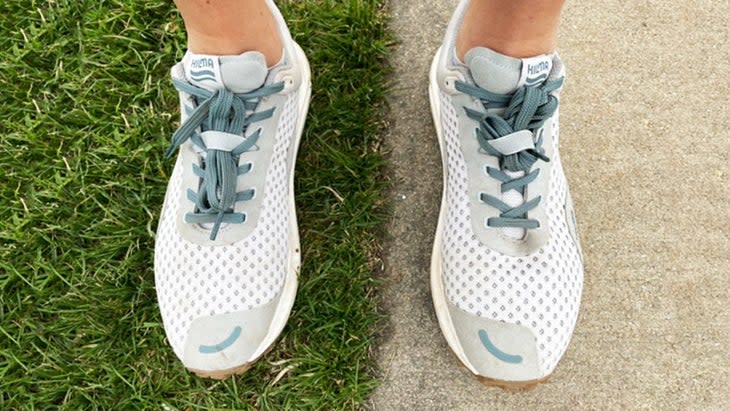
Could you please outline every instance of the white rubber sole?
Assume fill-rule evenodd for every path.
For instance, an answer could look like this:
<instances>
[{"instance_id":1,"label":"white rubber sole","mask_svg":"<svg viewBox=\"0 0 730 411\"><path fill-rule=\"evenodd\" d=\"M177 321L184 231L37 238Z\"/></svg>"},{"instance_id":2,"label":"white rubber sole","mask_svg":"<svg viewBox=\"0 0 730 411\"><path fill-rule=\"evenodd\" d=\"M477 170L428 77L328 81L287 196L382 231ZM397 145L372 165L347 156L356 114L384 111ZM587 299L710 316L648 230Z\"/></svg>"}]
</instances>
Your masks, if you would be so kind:
<instances>
[{"instance_id":1,"label":"white rubber sole","mask_svg":"<svg viewBox=\"0 0 730 411\"><path fill-rule=\"evenodd\" d=\"M444 227L445 215L446 193L447 175L446 154L440 118L440 103L437 73L441 49L439 48L432 62L429 79L429 96L432 115L437 134L441 154L443 174L443 185L440 210L431 258L431 270L430 281L432 298L439 325L448 344L461 363L473 374L477 375L476 371L469 362L460 344L447 307L447 297L443 285L441 265L442 261L441 254L442 232Z\"/></svg>"}]
</instances>

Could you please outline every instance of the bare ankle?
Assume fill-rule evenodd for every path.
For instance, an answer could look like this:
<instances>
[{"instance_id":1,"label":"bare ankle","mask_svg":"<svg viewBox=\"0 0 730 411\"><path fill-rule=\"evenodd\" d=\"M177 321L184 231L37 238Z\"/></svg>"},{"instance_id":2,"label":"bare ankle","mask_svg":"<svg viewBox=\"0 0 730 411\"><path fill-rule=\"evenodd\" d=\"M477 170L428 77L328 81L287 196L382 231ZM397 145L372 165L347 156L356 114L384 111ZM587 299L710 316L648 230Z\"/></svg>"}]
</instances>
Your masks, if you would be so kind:
<instances>
[{"instance_id":1,"label":"bare ankle","mask_svg":"<svg viewBox=\"0 0 730 411\"><path fill-rule=\"evenodd\" d=\"M529 57L553 51L556 45L556 39L561 7L564 0L543 0L539 1L531 0L473 0L467 10L457 37L457 56L463 61L464 55L474 47L486 47L503 54L520 58Z\"/></svg>"},{"instance_id":2,"label":"bare ankle","mask_svg":"<svg viewBox=\"0 0 730 411\"><path fill-rule=\"evenodd\" d=\"M219 0L208 2L193 0L175 0L184 20L188 36L188 47L191 52L202 54L229 55L236 55L248 51L256 50L265 55L268 66L272 66L279 62L282 52L282 41L279 29L271 10L264 0Z\"/></svg>"}]
</instances>

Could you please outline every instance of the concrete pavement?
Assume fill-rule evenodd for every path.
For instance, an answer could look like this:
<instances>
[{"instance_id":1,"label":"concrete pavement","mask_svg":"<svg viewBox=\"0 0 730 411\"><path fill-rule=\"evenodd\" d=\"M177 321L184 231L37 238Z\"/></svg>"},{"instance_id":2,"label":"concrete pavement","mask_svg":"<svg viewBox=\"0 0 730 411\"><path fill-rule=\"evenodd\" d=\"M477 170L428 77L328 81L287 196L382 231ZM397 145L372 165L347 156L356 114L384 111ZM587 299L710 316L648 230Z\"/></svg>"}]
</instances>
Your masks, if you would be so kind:
<instances>
[{"instance_id":1,"label":"concrete pavement","mask_svg":"<svg viewBox=\"0 0 730 411\"><path fill-rule=\"evenodd\" d=\"M513 394L480 385L458 366L441 336L432 307L428 284L430 254L440 198L441 166L427 99L427 71L456 1L452 0L391 0L392 25L401 42L393 58L395 68L389 128L386 138L393 188L389 198L394 207L385 245L385 282L381 299L389 318L377 354L385 382L370 400L375 410L576 409L730 409L730 183L730 79L730 2L649 0L568 1L564 11L559 48L569 73L562 101L562 156L578 216L586 264L586 278L581 315L570 348L549 383L527 393Z\"/></svg>"}]
</instances>

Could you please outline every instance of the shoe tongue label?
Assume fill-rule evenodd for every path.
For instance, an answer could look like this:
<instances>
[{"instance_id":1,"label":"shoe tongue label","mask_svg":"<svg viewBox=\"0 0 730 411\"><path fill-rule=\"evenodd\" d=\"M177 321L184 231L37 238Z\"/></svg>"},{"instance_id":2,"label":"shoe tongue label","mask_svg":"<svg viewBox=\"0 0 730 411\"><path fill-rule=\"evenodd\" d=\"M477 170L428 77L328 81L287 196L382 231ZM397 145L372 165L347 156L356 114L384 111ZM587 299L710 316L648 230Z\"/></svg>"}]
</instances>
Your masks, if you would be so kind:
<instances>
[{"instance_id":1,"label":"shoe tongue label","mask_svg":"<svg viewBox=\"0 0 730 411\"><path fill-rule=\"evenodd\" d=\"M193 84L199 87L207 89L212 91L223 88L223 82L221 76L220 64L218 56L200 55L188 54L189 61L186 67L185 73L188 80Z\"/></svg>"},{"instance_id":2,"label":"shoe tongue label","mask_svg":"<svg viewBox=\"0 0 730 411\"><path fill-rule=\"evenodd\" d=\"M259 88L265 84L269 71L263 54L256 51L251 51L236 55L217 56L213 55L204 55L189 53L184 56L184 65L185 77L191 84L213 92L223 89L227 89L235 93L247 93Z\"/></svg>"},{"instance_id":3,"label":"shoe tongue label","mask_svg":"<svg viewBox=\"0 0 730 411\"><path fill-rule=\"evenodd\" d=\"M518 87L527 86L535 86L543 83L548 78L553 66L551 55L542 55L534 57L522 59L522 64L520 80L519 79Z\"/></svg>"}]
</instances>

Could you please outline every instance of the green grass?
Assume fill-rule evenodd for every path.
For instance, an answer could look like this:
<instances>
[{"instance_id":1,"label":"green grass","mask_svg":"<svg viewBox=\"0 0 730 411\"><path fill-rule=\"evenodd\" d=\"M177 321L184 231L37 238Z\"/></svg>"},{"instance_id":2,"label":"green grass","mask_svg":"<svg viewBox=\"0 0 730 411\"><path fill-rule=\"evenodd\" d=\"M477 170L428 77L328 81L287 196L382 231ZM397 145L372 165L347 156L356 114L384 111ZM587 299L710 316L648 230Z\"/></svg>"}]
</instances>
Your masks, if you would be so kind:
<instances>
[{"instance_id":1,"label":"green grass","mask_svg":"<svg viewBox=\"0 0 730 411\"><path fill-rule=\"evenodd\" d=\"M0 410L13 409L358 409L376 384L370 351L378 318L373 293L372 263L377 253L375 234L383 219L381 157L377 151L383 106L385 63L389 43L381 0L304 0L282 4L293 33L308 54L313 68L314 94L297 168L297 200L304 260L298 297L290 321L276 347L246 374L221 382L197 378L185 371L167 344L156 303L152 268L154 237L167 179L174 163L162 157L177 122L177 97L168 77L169 67L182 56L185 40L182 23L168 0L3 0L0 4L0 95L3 101L0 119L0 332Z\"/></svg>"}]
</instances>

